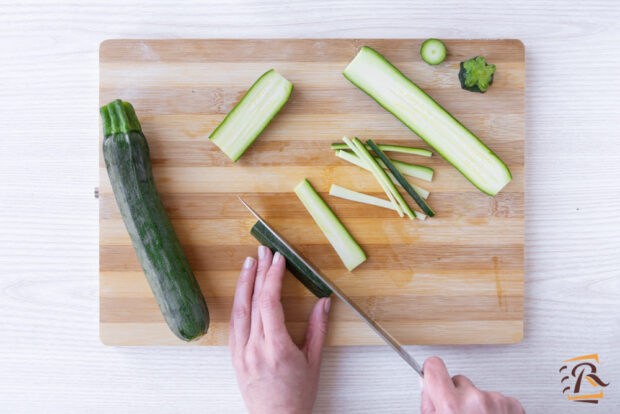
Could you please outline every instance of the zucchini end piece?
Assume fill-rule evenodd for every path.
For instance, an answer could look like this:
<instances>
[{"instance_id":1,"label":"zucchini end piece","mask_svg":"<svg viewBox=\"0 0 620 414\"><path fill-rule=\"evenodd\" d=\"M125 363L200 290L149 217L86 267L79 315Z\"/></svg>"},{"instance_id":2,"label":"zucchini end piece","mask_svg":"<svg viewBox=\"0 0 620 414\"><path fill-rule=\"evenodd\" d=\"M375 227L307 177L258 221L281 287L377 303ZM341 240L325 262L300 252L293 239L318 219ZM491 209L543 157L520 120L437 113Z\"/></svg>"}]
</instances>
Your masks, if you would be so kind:
<instances>
[{"instance_id":1,"label":"zucchini end piece","mask_svg":"<svg viewBox=\"0 0 620 414\"><path fill-rule=\"evenodd\" d=\"M103 125L103 135L105 136L117 134L120 132L126 134L133 132L142 132L142 128L135 111L129 102L124 102L119 99L117 99L103 106L98 110L101 115L101 121Z\"/></svg>"},{"instance_id":2,"label":"zucchini end piece","mask_svg":"<svg viewBox=\"0 0 620 414\"><path fill-rule=\"evenodd\" d=\"M117 99L100 108L100 112L102 120L104 137L118 133L142 132L142 129L133 107L129 102L125 102Z\"/></svg>"},{"instance_id":3,"label":"zucchini end piece","mask_svg":"<svg viewBox=\"0 0 620 414\"><path fill-rule=\"evenodd\" d=\"M474 92L485 93L489 88L493 82L494 74L496 70L496 66L493 64L487 64L485 58L480 56L478 56L460 63L460 68L458 76L462 89Z\"/></svg>"}]
</instances>

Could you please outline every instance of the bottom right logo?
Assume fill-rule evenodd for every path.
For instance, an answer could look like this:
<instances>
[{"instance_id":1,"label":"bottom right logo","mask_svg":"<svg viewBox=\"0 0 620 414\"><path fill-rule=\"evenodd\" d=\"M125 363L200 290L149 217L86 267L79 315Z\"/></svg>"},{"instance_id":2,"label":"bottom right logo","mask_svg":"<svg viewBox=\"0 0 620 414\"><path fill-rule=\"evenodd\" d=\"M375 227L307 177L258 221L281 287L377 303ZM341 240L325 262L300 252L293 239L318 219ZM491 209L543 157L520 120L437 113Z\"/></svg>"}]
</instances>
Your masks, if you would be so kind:
<instances>
[{"instance_id":1,"label":"bottom right logo","mask_svg":"<svg viewBox=\"0 0 620 414\"><path fill-rule=\"evenodd\" d=\"M599 359L598 354L592 354L573 358L563 361L564 365L559 369L559 373L563 375L561 382L564 386L563 390L563 394L567 395L568 400L585 403L598 404L599 400L604 398L603 388L609 386L609 383L605 383L597 373L597 367L599 363Z\"/></svg>"}]
</instances>

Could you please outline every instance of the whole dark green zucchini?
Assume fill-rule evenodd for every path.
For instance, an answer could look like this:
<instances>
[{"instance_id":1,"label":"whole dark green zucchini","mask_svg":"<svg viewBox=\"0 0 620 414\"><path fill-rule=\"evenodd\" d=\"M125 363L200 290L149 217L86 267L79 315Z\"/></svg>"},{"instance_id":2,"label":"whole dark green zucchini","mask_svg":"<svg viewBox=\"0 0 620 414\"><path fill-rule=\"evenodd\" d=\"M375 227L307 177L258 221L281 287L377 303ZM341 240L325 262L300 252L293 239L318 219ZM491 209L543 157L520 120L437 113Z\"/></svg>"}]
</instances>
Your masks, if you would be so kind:
<instances>
[{"instance_id":1,"label":"whole dark green zucchini","mask_svg":"<svg viewBox=\"0 0 620 414\"><path fill-rule=\"evenodd\" d=\"M131 103L116 100L100 108L104 132L103 153L111 185L124 222L141 265L162 313L169 327L175 335L186 341L192 340L206 333L209 325L209 316L207 305L163 205L156 188L151 166L148 145Z\"/></svg>"}]
</instances>

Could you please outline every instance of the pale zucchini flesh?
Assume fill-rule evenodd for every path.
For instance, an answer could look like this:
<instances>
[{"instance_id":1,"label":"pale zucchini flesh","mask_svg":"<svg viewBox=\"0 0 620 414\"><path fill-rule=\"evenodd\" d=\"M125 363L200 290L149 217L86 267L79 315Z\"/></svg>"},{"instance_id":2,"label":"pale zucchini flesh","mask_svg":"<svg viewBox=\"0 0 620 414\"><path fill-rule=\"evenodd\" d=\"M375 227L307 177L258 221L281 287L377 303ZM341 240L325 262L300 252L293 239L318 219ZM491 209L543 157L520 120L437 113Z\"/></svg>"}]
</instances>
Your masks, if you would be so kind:
<instances>
[{"instance_id":1,"label":"pale zucchini flesh","mask_svg":"<svg viewBox=\"0 0 620 414\"><path fill-rule=\"evenodd\" d=\"M409 147L397 145L382 144L378 144L379 148L385 152L396 152L408 154L413 155L418 155L428 157L432 157L432 152L429 150L421 148ZM349 148L343 143L331 143L331 149L336 150L345 150ZM370 146L366 145L366 148L370 150Z\"/></svg>"},{"instance_id":2,"label":"pale zucchini flesh","mask_svg":"<svg viewBox=\"0 0 620 414\"><path fill-rule=\"evenodd\" d=\"M381 198L358 192L333 184L331 185L329 194L335 197L364 204L371 205L395 211L393 204L388 200L381 199ZM416 219L424 220L427 216L422 213L415 210Z\"/></svg>"},{"instance_id":3,"label":"pale zucchini flesh","mask_svg":"<svg viewBox=\"0 0 620 414\"><path fill-rule=\"evenodd\" d=\"M366 256L364 252L340 221L325 202L314 189L306 178L301 183L296 186L294 190L296 194L302 203L333 247L347 269L350 271L354 269L366 260Z\"/></svg>"},{"instance_id":4,"label":"pale zucchini flesh","mask_svg":"<svg viewBox=\"0 0 620 414\"><path fill-rule=\"evenodd\" d=\"M267 126L289 99L293 87L292 83L272 69L262 75L252 86L243 97L213 132L209 138L233 161L237 161L245 151Z\"/></svg>"},{"instance_id":5,"label":"pale zucchini flesh","mask_svg":"<svg viewBox=\"0 0 620 414\"><path fill-rule=\"evenodd\" d=\"M385 178L385 173L381 174L383 170L374 162L370 156L366 159L364 154L362 154L357 146L353 144L353 142L346 137L343 137L343 140L355 154L365 168L373 175L384 191L390 200L394 208L401 217L404 215L401 205L396 199L389 182Z\"/></svg>"},{"instance_id":6,"label":"pale zucchini flesh","mask_svg":"<svg viewBox=\"0 0 620 414\"><path fill-rule=\"evenodd\" d=\"M346 151L340 150L336 152L336 156L342 159L366 170L370 171L368 167L353 153ZM411 184L412 186L421 197L425 199L429 197L430 193L429 191L413 184ZM386 173L392 182L397 185L403 187L390 172L386 170Z\"/></svg>"},{"instance_id":7,"label":"pale zucchini flesh","mask_svg":"<svg viewBox=\"0 0 620 414\"><path fill-rule=\"evenodd\" d=\"M383 107L395 116L420 137L458 170L474 185L485 193L494 196L513 178L505 163L472 133L414 83L406 77L380 54L371 48L364 46L343 72L344 76L374 99Z\"/></svg>"},{"instance_id":8,"label":"pale zucchini flesh","mask_svg":"<svg viewBox=\"0 0 620 414\"><path fill-rule=\"evenodd\" d=\"M429 182L432 181L433 176L434 172L432 168L428 167L404 162L395 160L392 160L392 162L401 173L416 178ZM374 159L382 168L386 169L388 168L385 164L379 157L375 156ZM350 157L357 157L357 155L345 152L344 159L348 159Z\"/></svg>"},{"instance_id":9,"label":"pale zucchini flesh","mask_svg":"<svg viewBox=\"0 0 620 414\"><path fill-rule=\"evenodd\" d=\"M392 200L393 204L397 205L412 221L415 217L415 214L391 181L383 169L375 160L370 153L365 147L363 143L354 137L352 140L348 140L345 136L343 139L356 153L371 169L371 171L375 177L381 184L388 195Z\"/></svg>"}]
</instances>

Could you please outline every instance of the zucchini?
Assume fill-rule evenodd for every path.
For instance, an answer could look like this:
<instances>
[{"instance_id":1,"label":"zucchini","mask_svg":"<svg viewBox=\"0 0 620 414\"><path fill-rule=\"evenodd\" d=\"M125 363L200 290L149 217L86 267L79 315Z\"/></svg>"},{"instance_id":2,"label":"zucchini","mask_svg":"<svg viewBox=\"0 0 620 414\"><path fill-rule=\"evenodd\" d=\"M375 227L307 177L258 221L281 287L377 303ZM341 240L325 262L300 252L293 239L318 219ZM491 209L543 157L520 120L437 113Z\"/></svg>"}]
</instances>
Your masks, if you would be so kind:
<instances>
[{"instance_id":1,"label":"zucchini","mask_svg":"<svg viewBox=\"0 0 620 414\"><path fill-rule=\"evenodd\" d=\"M297 279L317 297L325 297L331 295L331 291L328 286L324 284L319 276L310 268L305 264L301 257L282 243L277 236L273 235L271 231L261 222L257 221L251 229L250 232L261 244L266 246L273 250L281 253L286 259L286 267Z\"/></svg>"},{"instance_id":2,"label":"zucchini","mask_svg":"<svg viewBox=\"0 0 620 414\"><path fill-rule=\"evenodd\" d=\"M415 217L415 213L411 209L398 190L390 180L385 172L370 154L363 144L355 137L351 140L345 137L343 139L363 162L365 162L370 168L372 173L379 182L397 209L397 211L402 217L401 209L412 221Z\"/></svg>"},{"instance_id":3,"label":"zucchini","mask_svg":"<svg viewBox=\"0 0 620 414\"><path fill-rule=\"evenodd\" d=\"M392 210L396 210L390 201L344 188L333 183L330 188L329 195L347 200L361 203L375 206ZM422 213L415 211L416 218L423 220L427 217Z\"/></svg>"},{"instance_id":4,"label":"zucchini","mask_svg":"<svg viewBox=\"0 0 620 414\"><path fill-rule=\"evenodd\" d=\"M380 149L385 152L396 152L414 155L418 155L428 157L432 157L432 152L426 149L394 145L378 144ZM348 146L344 143L331 143L331 149L336 150L347 150ZM366 145L366 149L370 150L370 146Z\"/></svg>"},{"instance_id":5,"label":"zucchini","mask_svg":"<svg viewBox=\"0 0 620 414\"><path fill-rule=\"evenodd\" d=\"M258 79L213 132L209 137L232 161L236 162L245 151L267 126L289 99L294 85L273 69L265 73Z\"/></svg>"},{"instance_id":6,"label":"zucchini","mask_svg":"<svg viewBox=\"0 0 620 414\"><path fill-rule=\"evenodd\" d=\"M302 203L333 247L347 269L351 271L366 260L366 256L364 252L320 196L316 192L306 178L301 183L296 186L294 191Z\"/></svg>"},{"instance_id":7,"label":"zucchini","mask_svg":"<svg viewBox=\"0 0 620 414\"><path fill-rule=\"evenodd\" d=\"M404 162L400 161L392 160L392 162L397 168L401 173L430 182L433 178L434 172L432 168ZM337 154L340 158L344 159L353 163L356 161L349 161L353 158L358 158L356 155L342 150L343 154L340 154L340 150ZM374 159L382 168L387 169L387 167L380 158L375 156Z\"/></svg>"},{"instance_id":8,"label":"zucchini","mask_svg":"<svg viewBox=\"0 0 620 414\"><path fill-rule=\"evenodd\" d=\"M460 63L460 68L458 76L462 89L474 92L485 93L489 88L493 82L494 74L496 70L496 66L493 64L487 64L485 57L478 56Z\"/></svg>"},{"instance_id":9,"label":"zucchini","mask_svg":"<svg viewBox=\"0 0 620 414\"><path fill-rule=\"evenodd\" d=\"M437 39L428 39L422 43L420 51L420 55L425 62L431 65L437 65L441 63L445 60L447 52L445 44L441 41Z\"/></svg>"},{"instance_id":10,"label":"zucchini","mask_svg":"<svg viewBox=\"0 0 620 414\"><path fill-rule=\"evenodd\" d=\"M150 161L148 145L133 107L127 102L116 100L100 108L103 127L103 154L109 178L120 212L145 275L166 322L173 333L182 340L190 341L206 333L209 325L209 314L204 297L176 235L156 188Z\"/></svg>"},{"instance_id":11,"label":"zucchini","mask_svg":"<svg viewBox=\"0 0 620 414\"><path fill-rule=\"evenodd\" d=\"M374 99L406 125L459 171L475 186L488 195L494 196L513 178L505 163L498 157L473 134L413 82L406 77L380 54L371 48L364 46L343 72L344 76Z\"/></svg>"},{"instance_id":12,"label":"zucchini","mask_svg":"<svg viewBox=\"0 0 620 414\"><path fill-rule=\"evenodd\" d=\"M336 156L342 159L360 167L370 172L370 170L363 161L358 158L355 154L348 151L340 150L336 151ZM428 190L412 184L412 186L416 191L419 194L425 199L429 198L430 193ZM389 170L386 173L393 183L397 185L402 186L391 173Z\"/></svg>"},{"instance_id":13,"label":"zucchini","mask_svg":"<svg viewBox=\"0 0 620 414\"><path fill-rule=\"evenodd\" d=\"M367 140L367 144L370 145L373 150L380 158L403 187L406 191L414 200L420 207L425 213L432 217L436 214L434 212L427 204L417 193L392 162L374 143L372 140Z\"/></svg>"}]
</instances>

